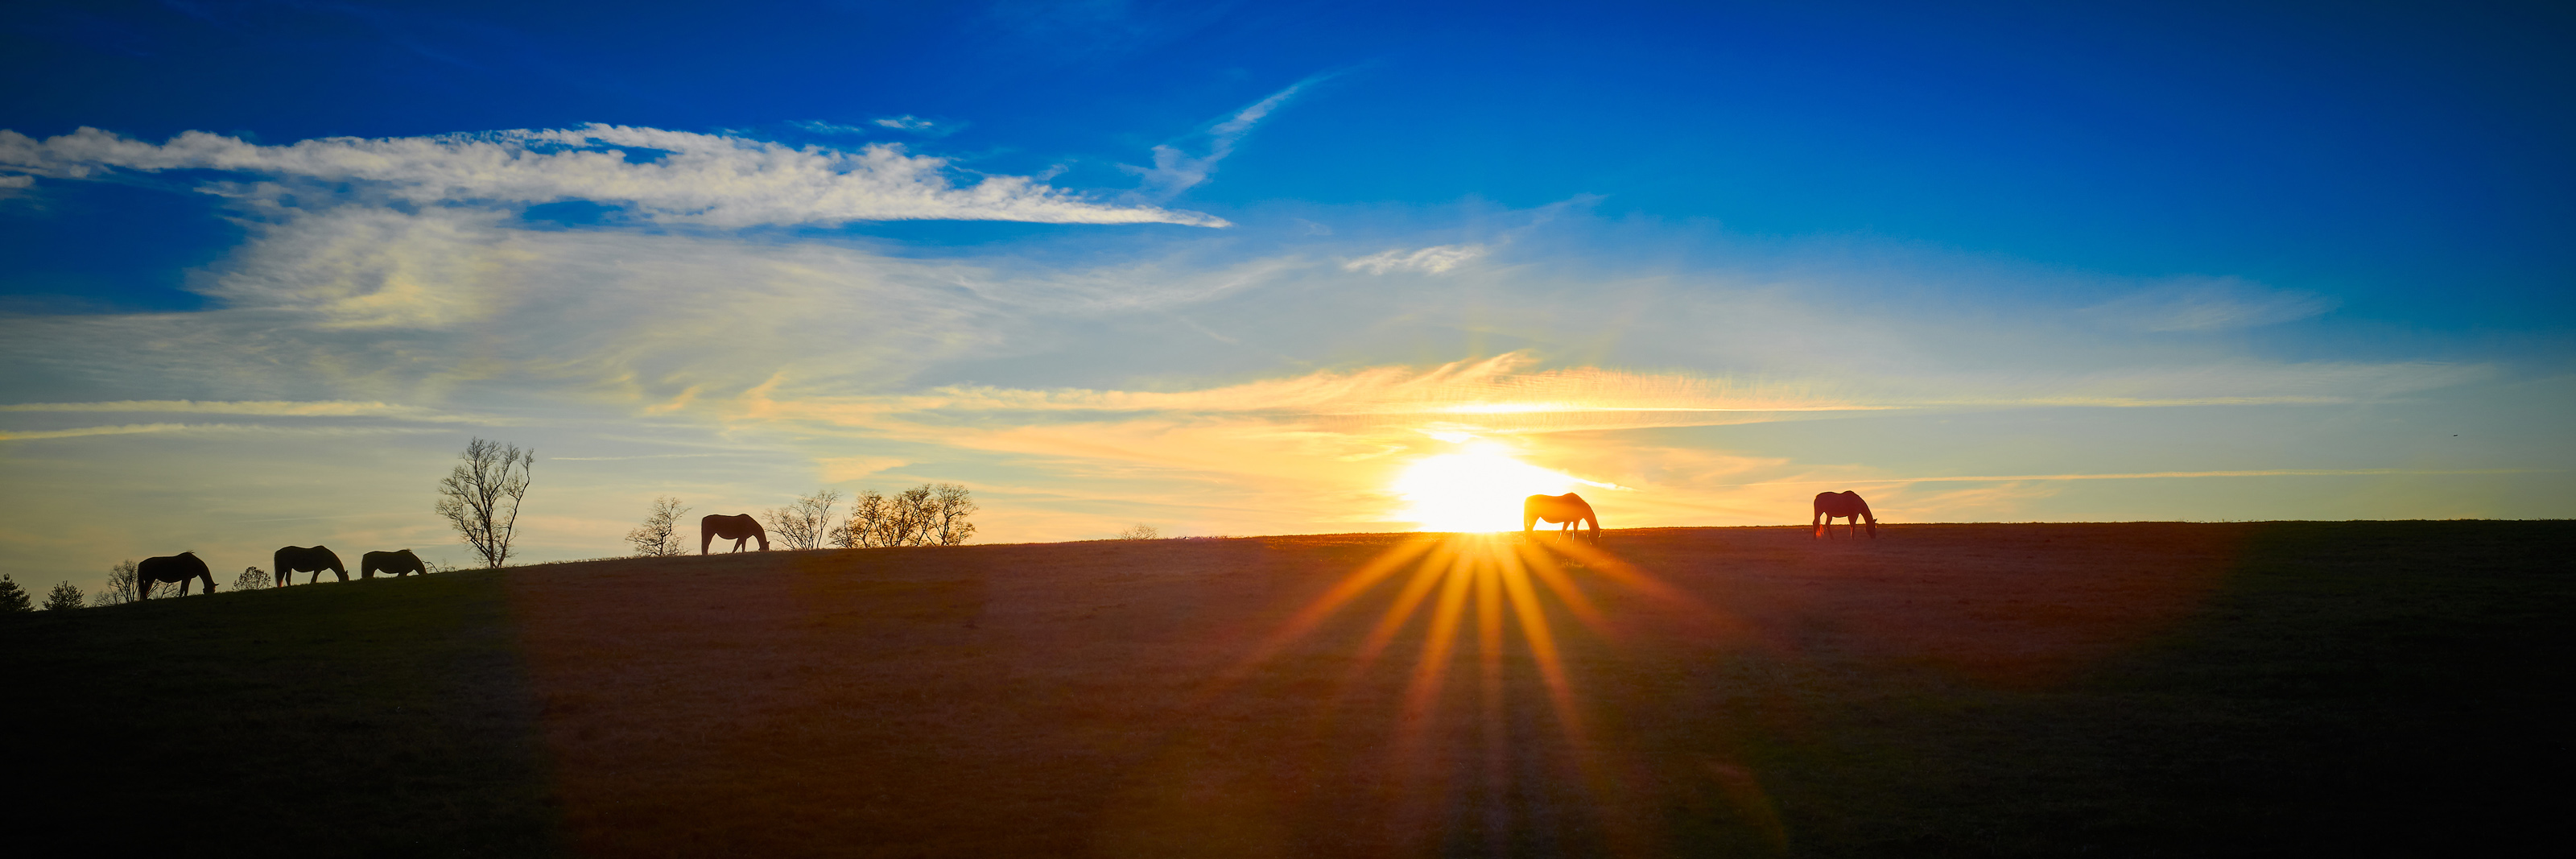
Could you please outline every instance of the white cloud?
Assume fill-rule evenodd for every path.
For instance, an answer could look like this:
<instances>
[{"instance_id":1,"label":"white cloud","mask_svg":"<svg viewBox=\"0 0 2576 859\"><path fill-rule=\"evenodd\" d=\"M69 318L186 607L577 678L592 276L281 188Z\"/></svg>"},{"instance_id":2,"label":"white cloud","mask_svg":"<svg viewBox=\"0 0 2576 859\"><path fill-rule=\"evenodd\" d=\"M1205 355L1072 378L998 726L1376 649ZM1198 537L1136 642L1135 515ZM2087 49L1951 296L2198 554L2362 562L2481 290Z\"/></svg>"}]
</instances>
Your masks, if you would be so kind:
<instances>
[{"instance_id":1,"label":"white cloud","mask_svg":"<svg viewBox=\"0 0 2576 859\"><path fill-rule=\"evenodd\" d=\"M12 475L18 531L0 535L0 568L99 570L120 555L167 554L185 539L253 554L289 541L434 546L449 540L421 499L469 433L542 448L548 522L530 558L606 555L655 494L676 494L706 512L766 509L810 489L960 481L985 498L991 540L1088 537L1142 520L1178 533L1270 533L1388 527L1390 477L1455 443L1510 444L1535 465L1638 490L1615 495L1616 525L1805 522L1806 480L1852 483L1917 475L1988 475L2064 493L2018 518L2236 515L2199 500L2243 497L2242 485L2334 481L2419 481L2499 464L2563 467L2564 454L2513 446L2402 446L2387 416L2454 415L2502 370L2480 363L2267 360L2203 340L2104 330L2049 309L1966 307L1947 294L1920 301L1870 284L1912 273L1778 266L1758 272L1653 269L1643 255L1545 252L1549 234L1513 235L1514 264L1453 276L1485 248L1368 232L1363 244L1258 246L1259 233L1218 242L1131 244L1057 263L979 249L976 256L888 255L856 245L689 231L523 229L492 208L351 202L250 223L248 243L189 282L216 301L204 312L0 318L0 419L0 469ZM1908 507L1900 484L1873 484L1872 503L1924 518L2011 507L2009 500L1936 493L1973 484L1928 481ZM215 517L334 516L372 510L350 530L231 529ZM2397 504L2296 509L2304 515L2420 515ZM2160 477L2224 472L2247 479L2169 492ZM1969 431L1970 415L1999 408L2025 414ZM2110 413L2090 406L2244 405ZM1378 274L1447 272L1391 287ZM2159 480L2036 479L2093 472ZM2088 488L2149 500L2085 500Z\"/></svg>"},{"instance_id":2,"label":"white cloud","mask_svg":"<svg viewBox=\"0 0 2576 859\"><path fill-rule=\"evenodd\" d=\"M2308 292L2275 289L2237 277L2192 277L2173 278L2151 288L2087 309L2083 312L2122 327L2155 332L2210 331L2263 326L2298 320L2328 312L2340 304L2336 299Z\"/></svg>"},{"instance_id":3,"label":"white cloud","mask_svg":"<svg viewBox=\"0 0 2576 859\"><path fill-rule=\"evenodd\" d=\"M1154 163L1150 169L1128 166L1124 168L1143 177L1143 192L1158 198L1167 198L1204 182L1216 171L1217 166L1256 125L1303 90L1324 78L1320 76L1295 83L1239 111L1207 128L1202 134L1207 138L1203 154L1193 155L1179 146L1163 144L1152 147Z\"/></svg>"},{"instance_id":4,"label":"white cloud","mask_svg":"<svg viewBox=\"0 0 2576 859\"><path fill-rule=\"evenodd\" d=\"M899 144L873 144L852 152L815 146L798 148L739 137L598 124L570 130L524 130L408 138L325 138L267 147L194 130L157 145L90 128L41 141L0 129L0 167L51 177L85 178L110 170L212 169L286 179L360 184L390 199L415 204L458 202L526 204L579 199L619 204L648 220L727 227L838 223L862 220L958 219L1074 223L1165 223L1225 227L1228 222L1203 214L1145 206L1096 203L1025 177L991 176L966 187L952 183L946 159L908 154Z\"/></svg>"},{"instance_id":5,"label":"white cloud","mask_svg":"<svg viewBox=\"0 0 2576 859\"><path fill-rule=\"evenodd\" d=\"M804 121L789 121L789 125L809 131L824 134L864 135L870 133L869 129L857 126L833 123L816 120L806 120Z\"/></svg>"},{"instance_id":6,"label":"white cloud","mask_svg":"<svg viewBox=\"0 0 2576 859\"><path fill-rule=\"evenodd\" d=\"M898 130L929 137L943 137L964 129L967 123L936 121L907 114L902 116L873 119L873 124L883 128Z\"/></svg>"},{"instance_id":7,"label":"white cloud","mask_svg":"<svg viewBox=\"0 0 2576 859\"><path fill-rule=\"evenodd\" d=\"M1348 260L1343 263L1343 270L1379 275L1407 271L1435 274L1445 273L1463 264L1482 257L1488 252L1482 244L1462 244L1427 247L1410 251L1395 249Z\"/></svg>"}]
</instances>

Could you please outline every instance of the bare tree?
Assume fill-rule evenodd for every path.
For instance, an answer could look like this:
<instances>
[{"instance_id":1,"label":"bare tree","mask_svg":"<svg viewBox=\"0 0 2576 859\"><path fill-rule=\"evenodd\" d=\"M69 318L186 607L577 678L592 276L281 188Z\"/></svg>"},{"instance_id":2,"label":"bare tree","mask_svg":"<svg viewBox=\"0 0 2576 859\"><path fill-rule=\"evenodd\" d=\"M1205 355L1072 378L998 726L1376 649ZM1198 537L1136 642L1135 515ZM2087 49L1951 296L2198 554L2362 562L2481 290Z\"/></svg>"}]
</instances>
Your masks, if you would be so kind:
<instances>
[{"instance_id":1,"label":"bare tree","mask_svg":"<svg viewBox=\"0 0 2576 859\"><path fill-rule=\"evenodd\" d=\"M273 587L275 582L274 576L255 566L249 566L238 576L232 586L237 591L247 591Z\"/></svg>"},{"instance_id":2,"label":"bare tree","mask_svg":"<svg viewBox=\"0 0 2576 859\"><path fill-rule=\"evenodd\" d=\"M510 553L520 504L529 485L534 451L477 438L472 439L459 458L464 461L440 482L436 511L449 520L465 542L486 560L488 567L502 567Z\"/></svg>"},{"instance_id":3,"label":"bare tree","mask_svg":"<svg viewBox=\"0 0 2576 859\"><path fill-rule=\"evenodd\" d=\"M1155 540L1161 537L1157 529L1147 524L1139 523L1117 534L1118 539L1127 540Z\"/></svg>"},{"instance_id":4,"label":"bare tree","mask_svg":"<svg viewBox=\"0 0 2576 859\"><path fill-rule=\"evenodd\" d=\"M897 492L890 500L889 528L890 538L887 546L914 546L923 544L935 517L935 501L929 483Z\"/></svg>"},{"instance_id":5,"label":"bare tree","mask_svg":"<svg viewBox=\"0 0 2576 859\"><path fill-rule=\"evenodd\" d=\"M68 581L61 581L51 589L44 607L47 610L74 609L84 607L84 598L82 592Z\"/></svg>"},{"instance_id":6,"label":"bare tree","mask_svg":"<svg viewBox=\"0 0 2576 859\"><path fill-rule=\"evenodd\" d=\"M138 576L138 563L129 559L119 562L111 567L106 588L91 597L92 606L113 606L136 601L139 597L136 588ZM177 595L178 583L164 582L156 584L151 597L168 597Z\"/></svg>"},{"instance_id":7,"label":"bare tree","mask_svg":"<svg viewBox=\"0 0 2576 859\"><path fill-rule=\"evenodd\" d=\"M841 526L833 521L832 510L842 496L835 490L825 488L812 495L800 496L793 505L769 511L764 517L770 534L781 539L789 549L808 549L819 548L832 539L832 532Z\"/></svg>"},{"instance_id":8,"label":"bare tree","mask_svg":"<svg viewBox=\"0 0 2576 859\"><path fill-rule=\"evenodd\" d=\"M976 527L968 518L979 509L968 488L956 484L923 484L886 496L874 490L863 490L853 498L849 520L834 535L834 544L849 547L890 547L962 544L976 532Z\"/></svg>"},{"instance_id":9,"label":"bare tree","mask_svg":"<svg viewBox=\"0 0 2576 859\"><path fill-rule=\"evenodd\" d=\"M682 515L689 509L673 497L658 497L645 521L626 535L625 539L636 548L638 556L647 557L677 556L685 553L684 541L679 530Z\"/></svg>"},{"instance_id":10,"label":"bare tree","mask_svg":"<svg viewBox=\"0 0 2576 859\"><path fill-rule=\"evenodd\" d=\"M860 548L884 546L883 535L889 510L887 499L880 493L872 489L862 491L852 498L850 514L843 526L835 531L833 541L834 546L848 548Z\"/></svg>"},{"instance_id":11,"label":"bare tree","mask_svg":"<svg viewBox=\"0 0 2576 859\"><path fill-rule=\"evenodd\" d=\"M932 531L937 545L960 545L972 536L977 527L967 518L980 508L971 498L971 490L958 484L941 483L931 488L931 501L934 506L930 512L933 523Z\"/></svg>"}]
</instances>

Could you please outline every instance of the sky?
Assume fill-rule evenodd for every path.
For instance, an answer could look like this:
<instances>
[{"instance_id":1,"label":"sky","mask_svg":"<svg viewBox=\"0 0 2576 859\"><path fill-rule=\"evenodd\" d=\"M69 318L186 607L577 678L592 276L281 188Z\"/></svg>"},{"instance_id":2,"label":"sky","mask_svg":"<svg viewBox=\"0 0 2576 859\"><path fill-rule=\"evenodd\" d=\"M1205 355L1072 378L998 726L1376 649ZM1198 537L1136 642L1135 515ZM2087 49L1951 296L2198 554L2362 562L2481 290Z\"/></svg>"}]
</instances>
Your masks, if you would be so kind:
<instances>
[{"instance_id":1,"label":"sky","mask_svg":"<svg viewBox=\"0 0 2576 859\"><path fill-rule=\"evenodd\" d=\"M529 562L625 554L624 536L666 494L700 514L768 511L807 493L959 483L980 502L978 543L1102 539L1141 523L1170 536L1515 528L1521 495L1580 491L1610 527L1806 524L1816 491L1858 490L1885 522L2500 518L2576 516L2571 319L2576 217L2576 13L2542 4L2254 4L750 2L723 5L239 2L22 3L0 26L0 573L94 589L115 561L194 550L225 580L284 544L470 556L432 509L435 483L477 436L536 451L516 557Z\"/></svg>"}]
</instances>

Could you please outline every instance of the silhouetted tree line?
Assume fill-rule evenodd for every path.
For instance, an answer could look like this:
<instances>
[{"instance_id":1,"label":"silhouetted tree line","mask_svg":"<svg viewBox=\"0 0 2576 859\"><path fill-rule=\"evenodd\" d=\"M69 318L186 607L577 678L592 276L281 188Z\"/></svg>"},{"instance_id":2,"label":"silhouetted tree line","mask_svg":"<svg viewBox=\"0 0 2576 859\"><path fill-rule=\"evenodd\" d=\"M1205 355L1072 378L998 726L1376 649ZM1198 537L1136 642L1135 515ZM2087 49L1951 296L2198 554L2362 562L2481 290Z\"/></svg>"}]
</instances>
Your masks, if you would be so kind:
<instances>
[{"instance_id":1,"label":"silhouetted tree line","mask_svg":"<svg viewBox=\"0 0 2576 859\"><path fill-rule=\"evenodd\" d=\"M945 483L927 483L888 495L869 488L851 498L846 518L837 513L845 496L829 487L797 498L792 504L760 513L763 528L788 549L896 547L963 544L977 531L970 517L980 509L967 487ZM683 507L676 498L657 498L648 517L625 537L639 556L665 556L685 554Z\"/></svg>"},{"instance_id":2,"label":"silhouetted tree line","mask_svg":"<svg viewBox=\"0 0 2576 859\"><path fill-rule=\"evenodd\" d=\"M834 545L844 547L884 547L962 544L974 534L977 526L968 519L979 508L966 487L948 483L924 484L888 496L866 489L852 500L850 517L830 533Z\"/></svg>"}]
</instances>

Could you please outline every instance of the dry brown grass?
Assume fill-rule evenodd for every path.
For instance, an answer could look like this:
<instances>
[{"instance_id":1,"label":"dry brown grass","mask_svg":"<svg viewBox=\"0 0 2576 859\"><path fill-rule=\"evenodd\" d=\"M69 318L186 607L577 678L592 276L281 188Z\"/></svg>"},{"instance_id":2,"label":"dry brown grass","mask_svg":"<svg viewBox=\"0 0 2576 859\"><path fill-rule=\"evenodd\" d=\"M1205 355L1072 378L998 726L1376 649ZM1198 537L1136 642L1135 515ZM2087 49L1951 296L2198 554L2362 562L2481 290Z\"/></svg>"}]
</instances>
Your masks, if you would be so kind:
<instances>
[{"instance_id":1,"label":"dry brown grass","mask_svg":"<svg viewBox=\"0 0 2576 859\"><path fill-rule=\"evenodd\" d=\"M1668 848L1665 816L1686 805L1738 822L1719 839L1764 847L1779 827L1751 756L1821 730L1807 696L1906 695L1949 685L2044 690L2183 618L2216 588L2249 533L2243 526L1903 526L1883 540L1816 542L1802 529L1676 529L1612 532L1603 556L1567 557L1569 582L1609 623L1590 629L1539 587L1585 735L1569 735L1510 612L1499 623L1499 672L1487 677L1481 609L1464 609L1437 700L1406 710L1438 598L1428 598L1381 657L1363 665L1357 654L1417 564L1408 565L1266 660L1240 664L1297 611L1374 559L1449 537L1357 535L796 553L529 568L511 577L511 597L576 845L611 855L808 852L854 843L891 854L1000 855L1410 854L1422 850ZM1903 680L1868 692L1846 688L1856 668ZM1604 573L1609 565L1671 588L1678 601Z\"/></svg>"},{"instance_id":2,"label":"dry brown grass","mask_svg":"<svg viewBox=\"0 0 2576 859\"><path fill-rule=\"evenodd\" d=\"M2567 670L2534 654L2564 652L2576 584L2555 544L2576 533L2567 523L1894 525L1880 541L1815 541L1801 528L1614 530L1597 552L1550 541L1387 534L795 552L583 562L75 613L9 633L14 648L75 639L118 643L116 657L41 655L6 679L49 684L83 723L29 723L89 743L117 734L120 702L174 700L268 731L236 760L173 741L137 753L120 772L181 772L162 795L222 795L263 765L265 784L314 785L260 843L395 854L1130 856L2192 854L2491 844L2543 823L2550 794L2523 787L2567 762L2551 714L2567 702ZM294 759L302 712L343 719L331 747L361 765ZM436 813L391 814L362 794L387 777ZM286 639L314 658L210 656ZM538 834L475 808L539 814L552 834ZM1323 612L1324 598L1365 570L1383 573ZM81 686L152 665L143 686Z\"/></svg>"}]
</instances>

